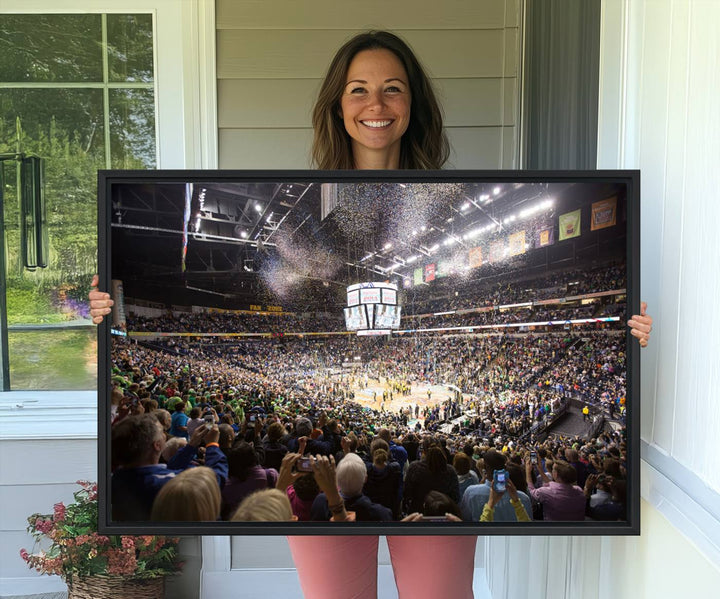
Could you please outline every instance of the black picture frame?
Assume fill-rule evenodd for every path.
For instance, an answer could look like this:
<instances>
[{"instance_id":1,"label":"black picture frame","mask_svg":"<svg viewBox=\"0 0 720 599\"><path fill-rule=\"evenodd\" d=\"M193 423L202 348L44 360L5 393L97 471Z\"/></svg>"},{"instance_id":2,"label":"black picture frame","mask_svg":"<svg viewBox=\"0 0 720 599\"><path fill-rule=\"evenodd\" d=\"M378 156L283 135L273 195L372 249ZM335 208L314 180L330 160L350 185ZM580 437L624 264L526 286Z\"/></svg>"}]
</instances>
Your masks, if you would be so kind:
<instances>
[{"instance_id":1,"label":"black picture frame","mask_svg":"<svg viewBox=\"0 0 720 599\"><path fill-rule=\"evenodd\" d=\"M386 523L266 522L258 523L212 522L192 523L120 522L111 520L110 499L110 448L111 324L107 318L99 327L98 415L99 531L104 534L227 535L472 535L640 535L640 346L626 327L625 341L627 380L626 424L628 455L627 464L627 520L612 522L580 521L575 522L483 523L392 522ZM624 201L626 288L627 315L640 313L640 172L636 170L549 171L317 171L304 170L276 171L185 170L127 171L110 170L98 172L98 233L100 289L109 292L109 282L113 276L112 239L113 194L120 185L156 185L172 183L227 184L282 182L356 184L360 183L379 184L432 184L499 183L511 185L536 184L618 184L626 189Z\"/></svg>"}]
</instances>

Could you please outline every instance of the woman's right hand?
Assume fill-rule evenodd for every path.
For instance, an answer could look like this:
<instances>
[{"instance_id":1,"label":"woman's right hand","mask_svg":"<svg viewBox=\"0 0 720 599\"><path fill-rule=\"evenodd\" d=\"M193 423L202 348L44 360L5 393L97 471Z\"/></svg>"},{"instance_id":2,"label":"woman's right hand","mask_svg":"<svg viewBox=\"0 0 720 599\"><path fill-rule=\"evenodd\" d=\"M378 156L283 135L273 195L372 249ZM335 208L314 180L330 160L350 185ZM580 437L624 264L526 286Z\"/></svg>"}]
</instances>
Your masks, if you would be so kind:
<instances>
[{"instance_id":1,"label":"woman's right hand","mask_svg":"<svg viewBox=\"0 0 720 599\"><path fill-rule=\"evenodd\" d=\"M100 324L103 320L105 316L111 312L111 307L115 304L108 293L98 291L97 287L99 283L99 278L97 274L93 276L91 284L91 290L88 295L90 306L90 314L94 324Z\"/></svg>"}]
</instances>

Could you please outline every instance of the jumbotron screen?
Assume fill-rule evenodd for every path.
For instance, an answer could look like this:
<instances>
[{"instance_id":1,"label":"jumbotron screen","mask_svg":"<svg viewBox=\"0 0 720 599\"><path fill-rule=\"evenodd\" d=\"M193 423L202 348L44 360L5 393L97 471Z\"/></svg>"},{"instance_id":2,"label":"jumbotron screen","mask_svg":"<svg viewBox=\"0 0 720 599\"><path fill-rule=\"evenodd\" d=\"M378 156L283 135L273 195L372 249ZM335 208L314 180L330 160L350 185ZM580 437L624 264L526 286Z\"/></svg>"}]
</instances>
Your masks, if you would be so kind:
<instances>
[{"instance_id":1,"label":"jumbotron screen","mask_svg":"<svg viewBox=\"0 0 720 599\"><path fill-rule=\"evenodd\" d=\"M344 309L345 319L345 325L348 331L358 331L358 335L368 335L370 331L377 333L381 332L387 334L400 328L400 321L401 307L397 305L397 288L396 284L385 282L367 282L352 285L347 288L347 299L348 307Z\"/></svg>"},{"instance_id":2,"label":"jumbotron screen","mask_svg":"<svg viewBox=\"0 0 720 599\"><path fill-rule=\"evenodd\" d=\"M104 534L229 535L260 534L441 534L563 535L639 534L639 346L625 323L639 308L639 173L635 171L400 171L384 172L106 171L99 178L100 289L114 293L116 312L99 328L99 530Z\"/></svg>"}]
</instances>

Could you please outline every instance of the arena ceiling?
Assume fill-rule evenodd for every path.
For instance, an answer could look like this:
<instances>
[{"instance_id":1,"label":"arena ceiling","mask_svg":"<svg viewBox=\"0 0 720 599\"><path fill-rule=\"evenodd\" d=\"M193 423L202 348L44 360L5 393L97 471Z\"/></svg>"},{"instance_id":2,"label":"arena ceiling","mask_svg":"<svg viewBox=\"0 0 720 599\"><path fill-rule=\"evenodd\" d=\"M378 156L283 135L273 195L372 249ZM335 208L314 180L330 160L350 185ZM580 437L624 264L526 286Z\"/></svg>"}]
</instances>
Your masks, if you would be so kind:
<instances>
[{"instance_id":1,"label":"arena ceiling","mask_svg":"<svg viewBox=\"0 0 720 599\"><path fill-rule=\"evenodd\" d=\"M180 183L122 183L112 189L112 277L123 280L126 297L173 305L203 305L237 309L258 302L270 303L291 285L308 284L341 289L350 283L411 276L414 267L454 252L467 251L487 235L510 229L517 218L525 219L538 214L554 215L619 192L612 184L534 183L343 183L330 188L326 184L294 182L225 182L187 185ZM187 224L187 252L183 259L184 225ZM190 200L190 213L185 215L186 197Z\"/></svg>"}]
</instances>

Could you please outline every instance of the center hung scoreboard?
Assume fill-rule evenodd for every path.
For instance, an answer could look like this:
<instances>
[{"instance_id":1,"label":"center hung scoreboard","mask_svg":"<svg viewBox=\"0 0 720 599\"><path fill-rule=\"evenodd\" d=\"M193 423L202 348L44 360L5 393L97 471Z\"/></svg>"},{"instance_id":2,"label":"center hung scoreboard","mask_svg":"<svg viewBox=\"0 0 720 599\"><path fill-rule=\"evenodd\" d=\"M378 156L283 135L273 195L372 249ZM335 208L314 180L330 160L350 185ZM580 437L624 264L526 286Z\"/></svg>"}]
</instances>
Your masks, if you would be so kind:
<instances>
[{"instance_id":1,"label":"center hung scoreboard","mask_svg":"<svg viewBox=\"0 0 720 599\"><path fill-rule=\"evenodd\" d=\"M356 331L359 336L378 335L387 335L400 328L401 308L397 302L397 286L391 283L379 282L365 282L351 285L347 287L347 306L344 310L346 329L350 331Z\"/></svg>"}]
</instances>

